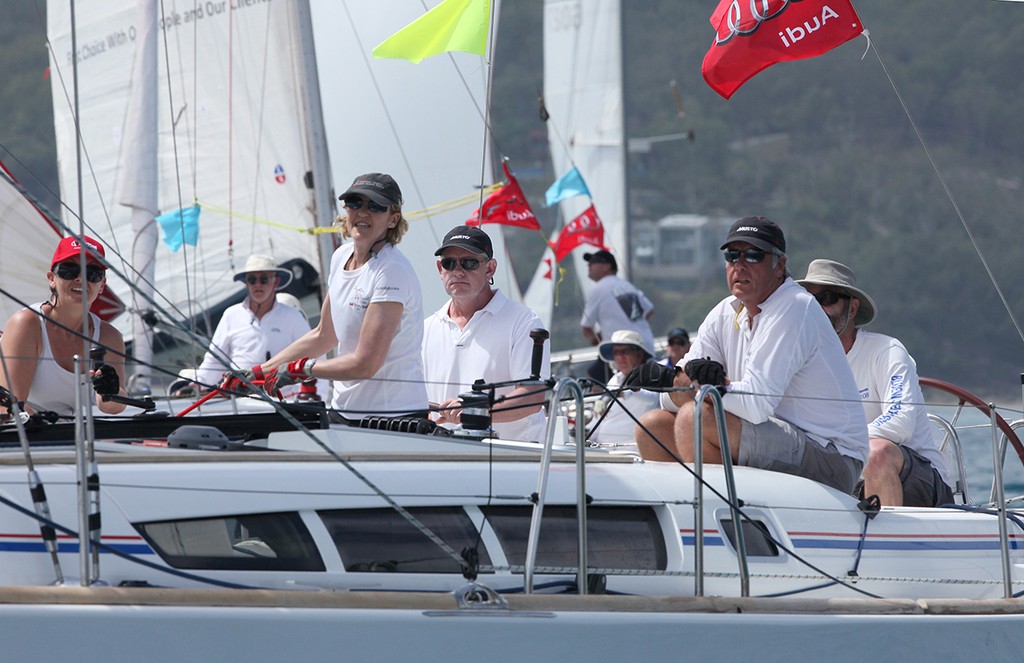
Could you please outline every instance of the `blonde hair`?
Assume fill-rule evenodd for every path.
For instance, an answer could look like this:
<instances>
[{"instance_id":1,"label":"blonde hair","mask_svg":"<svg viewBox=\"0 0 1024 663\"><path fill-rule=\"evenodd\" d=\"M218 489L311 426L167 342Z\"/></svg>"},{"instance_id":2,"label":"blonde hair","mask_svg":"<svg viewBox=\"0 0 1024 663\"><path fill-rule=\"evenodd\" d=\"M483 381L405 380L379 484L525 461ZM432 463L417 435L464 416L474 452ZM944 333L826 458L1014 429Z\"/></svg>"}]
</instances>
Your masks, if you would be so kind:
<instances>
[{"instance_id":1,"label":"blonde hair","mask_svg":"<svg viewBox=\"0 0 1024 663\"><path fill-rule=\"evenodd\" d=\"M395 204L388 205L388 214L399 213L399 218L394 227L390 227L385 236L385 241L392 244L397 245L408 230L409 226L408 221L401 212L401 205ZM340 233L344 239L350 238L351 234L347 223L348 215L344 214L336 216L335 223L340 229Z\"/></svg>"}]
</instances>

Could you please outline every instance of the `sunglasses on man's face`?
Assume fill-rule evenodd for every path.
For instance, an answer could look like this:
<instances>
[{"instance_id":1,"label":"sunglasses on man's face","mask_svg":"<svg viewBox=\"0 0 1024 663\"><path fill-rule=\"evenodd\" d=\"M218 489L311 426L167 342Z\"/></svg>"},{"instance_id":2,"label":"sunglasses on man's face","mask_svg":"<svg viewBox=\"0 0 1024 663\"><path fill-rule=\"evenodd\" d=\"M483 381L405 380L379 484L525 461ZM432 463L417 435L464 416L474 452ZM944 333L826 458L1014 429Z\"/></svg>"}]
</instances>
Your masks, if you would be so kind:
<instances>
[{"instance_id":1,"label":"sunglasses on man's face","mask_svg":"<svg viewBox=\"0 0 1024 663\"><path fill-rule=\"evenodd\" d=\"M81 267L79 263L71 262L65 262L57 264L53 271L60 278L64 280L73 280L79 277L81 271ZM86 280L91 283L98 283L102 281L105 275L105 269L97 265L87 265L86 270Z\"/></svg>"},{"instance_id":2,"label":"sunglasses on man's face","mask_svg":"<svg viewBox=\"0 0 1024 663\"><path fill-rule=\"evenodd\" d=\"M372 200L366 200L359 198L348 198L343 201L344 207L353 211L361 209L365 205L370 212L376 213L380 213L388 211L388 206L381 205Z\"/></svg>"},{"instance_id":3,"label":"sunglasses on man's face","mask_svg":"<svg viewBox=\"0 0 1024 663\"><path fill-rule=\"evenodd\" d=\"M265 285L271 281L274 277L263 275L257 276L251 275L247 276L246 280L249 285L254 285L258 282L261 284Z\"/></svg>"},{"instance_id":4,"label":"sunglasses on man's face","mask_svg":"<svg viewBox=\"0 0 1024 663\"><path fill-rule=\"evenodd\" d=\"M726 262L730 264L736 264L742 257L745 262L749 264L756 264L762 262L767 254L767 252L756 248L746 249L747 250L727 249L723 251L723 255Z\"/></svg>"},{"instance_id":5,"label":"sunglasses on man's face","mask_svg":"<svg viewBox=\"0 0 1024 663\"><path fill-rule=\"evenodd\" d=\"M850 295L844 293L833 291L822 291L814 295L814 297L821 306L831 306L842 300L846 300L850 299Z\"/></svg>"},{"instance_id":6,"label":"sunglasses on man's face","mask_svg":"<svg viewBox=\"0 0 1024 663\"><path fill-rule=\"evenodd\" d=\"M474 258L458 258L445 257L440 260L441 267L447 271L454 271L459 265L465 271L474 271L480 266L481 260Z\"/></svg>"}]
</instances>

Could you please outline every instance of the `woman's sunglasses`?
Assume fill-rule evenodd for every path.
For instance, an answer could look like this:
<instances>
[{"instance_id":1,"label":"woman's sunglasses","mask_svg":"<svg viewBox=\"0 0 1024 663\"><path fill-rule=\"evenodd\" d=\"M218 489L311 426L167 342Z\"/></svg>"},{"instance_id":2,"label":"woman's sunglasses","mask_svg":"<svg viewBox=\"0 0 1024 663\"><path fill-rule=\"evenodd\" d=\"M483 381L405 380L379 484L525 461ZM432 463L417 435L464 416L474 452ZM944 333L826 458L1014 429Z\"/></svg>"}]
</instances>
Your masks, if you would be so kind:
<instances>
[{"instance_id":1,"label":"woman's sunglasses","mask_svg":"<svg viewBox=\"0 0 1024 663\"><path fill-rule=\"evenodd\" d=\"M375 213L387 212L389 208L388 206L381 205L372 200L364 200L360 198L348 198L343 201L344 207L351 210L360 210L365 204L369 211Z\"/></svg>"},{"instance_id":2,"label":"woman's sunglasses","mask_svg":"<svg viewBox=\"0 0 1024 663\"><path fill-rule=\"evenodd\" d=\"M64 262L57 264L53 271L59 278L70 281L78 278L81 272L81 267L79 263L71 262ZM105 269L97 265L87 265L86 270L86 280L91 283L98 283L102 281L105 275Z\"/></svg>"},{"instance_id":3,"label":"woman's sunglasses","mask_svg":"<svg viewBox=\"0 0 1024 663\"><path fill-rule=\"evenodd\" d=\"M454 271L459 266L466 271L474 271L480 266L481 260L474 258L457 258L445 257L440 260L441 267L447 271Z\"/></svg>"}]
</instances>

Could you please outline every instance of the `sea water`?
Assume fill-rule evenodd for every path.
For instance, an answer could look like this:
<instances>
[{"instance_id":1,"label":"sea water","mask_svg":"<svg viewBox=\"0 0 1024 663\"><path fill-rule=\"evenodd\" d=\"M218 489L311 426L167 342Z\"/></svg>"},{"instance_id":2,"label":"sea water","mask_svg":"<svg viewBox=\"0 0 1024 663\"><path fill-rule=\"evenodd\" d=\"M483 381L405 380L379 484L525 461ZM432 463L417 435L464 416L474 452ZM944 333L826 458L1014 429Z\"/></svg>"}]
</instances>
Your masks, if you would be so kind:
<instances>
[{"instance_id":1,"label":"sea water","mask_svg":"<svg viewBox=\"0 0 1024 663\"><path fill-rule=\"evenodd\" d=\"M993 437L989 419L985 414L969 406L962 411L956 424L957 431L959 436L970 496L975 503L984 503L989 501L993 482ZM1024 463L1011 446L1007 445L1003 472L1004 492L1005 497L1024 496ZM930 406L929 411L950 421L953 416L956 408L952 406ZM1011 411L1000 413L1011 425L1020 415ZM1016 429L1018 436L1024 436L1024 428ZM955 477L956 473L955 467L951 467ZM997 440L1003 437L999 432Z\"/></svg>"}]
</instances>

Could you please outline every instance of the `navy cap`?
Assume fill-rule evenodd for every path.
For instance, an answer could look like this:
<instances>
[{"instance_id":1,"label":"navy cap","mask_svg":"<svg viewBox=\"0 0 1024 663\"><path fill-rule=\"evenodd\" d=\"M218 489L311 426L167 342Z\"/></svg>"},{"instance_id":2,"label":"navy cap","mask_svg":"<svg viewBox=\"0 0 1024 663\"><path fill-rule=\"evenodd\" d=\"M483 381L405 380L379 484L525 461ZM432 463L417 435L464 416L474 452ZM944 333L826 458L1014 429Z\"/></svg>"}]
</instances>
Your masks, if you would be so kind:
<instances>
[{"instance_id":1,"label":"navy cap","mask_svg":"<svg viewBox=\"0 0 1024 663\"><path fill-rule=\"evenodd\" d=\"M742 241L765 251L786 254L786 243L782 229L775 223L763 217L748 216L739 219L733 224L725 241L720 248L725 249L731 242Z\"/></svg>"}]
</instances>

